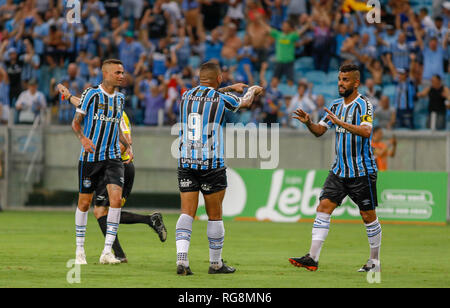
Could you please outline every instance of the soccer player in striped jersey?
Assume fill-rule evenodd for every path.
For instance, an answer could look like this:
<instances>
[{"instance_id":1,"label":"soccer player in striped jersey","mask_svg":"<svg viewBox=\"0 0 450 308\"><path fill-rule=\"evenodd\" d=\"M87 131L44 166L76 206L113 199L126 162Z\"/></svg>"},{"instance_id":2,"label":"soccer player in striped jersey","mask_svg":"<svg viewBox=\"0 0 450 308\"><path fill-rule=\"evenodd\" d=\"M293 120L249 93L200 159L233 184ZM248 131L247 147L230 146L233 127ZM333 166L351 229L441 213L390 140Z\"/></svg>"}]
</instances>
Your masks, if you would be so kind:
<instances>
[{"instance_id":1,"label":"soccer player in striped jersey","mask_svg":"<svg viewBox=\"0 0 450 308\"><path fill-rule=\"evenodd\" d=\"M107 229L104 248L100 258L100 264L115 264L120 262L114 255L111 250L116 237L121 215L122 192L124 181L124 168L121 158L120 142L124 145L130 158L126 163L133 159L133 154L131 146L125 137L120 126L124 104L124 95L114 90L121 85L124 77L124 70L121 60L110 59L104 61L102 65L103 82L99 85L85 90L81 97L80 107L76 111L72 124L72 128L82 145L79 163L79 199L75 217L77 246L76 253L76 264L86 264L86 258L84 246L88 212L94 193L101 179L105 181L109 197L110 207L107 218Z\"/></svg>"},{"instance_id":2,"label":"soccer player in striped jersey","mask_svg":"<svg viewBox=\"0 0 450 308\"><path fill-rule=\"evenodd\" d=\"M294 118L305 124L312 134L319 138L329 129L335 126L335 147L336 157L322 190L312 231L312 241L309 253L303 257L288 259L292 264L313 271L317 270L319 257L322 246L328 234L330 223L330 217L336 207L340 205L344 198L348 195L359 207L361 216L366 228L370 249L370 256L368 262L358 271L380 271L380 264L379 253L381 242L381 226L378 221L375 209L377 205L376 183L377 177L377 168L371 145L372 133L373 111L372 104L357 91L360 84L360 72L356 65L349 64L341 66L338 78L339 93L342 98L335 101L329 110L325 108L327 114L318 124L312 123L310 116L301 109L296 109Z\"/></svg>"},{"instance_id":3,"label":"soccer player in striped jersey","mask_svg":"<svg viewBox=\"0 0 450 308\"><path fill-rule=\"evenodd\" d=\"M165 242L167 237L167 231L161 213L155 213L151 215L142 215L122 210L120 217L120 224L147 224L157 232L161 242ZM94 215L104 236L107 234L107 221L108 209L110 205L105 181L101 179L95 191L96 196L95 200ZM132 190L135 173L134 163L131 161L124 165L124 185L122 195L122 209ZM58 84L57 87L64 100L65 99L76 107L80 107L80 98L73 96L67 88L63 84ZM121 128L124 135L130 145L132 144L131 129L131 125L128 116L124 110L121 122ZM127 264L128 260L121 246L117 235L112 247L116 258L122 262ZM129 156L124 145L120 142L120 146L122 155L121 159L125 162L130 160Z\"/></svg>"},{"instance_id":4,"label":"soccer player in striped jersey","mask_svg":"<svg viewBox=\"0 0 450 308\"><path fill-rule=\"evenodd\" d=\"M200 66L200 85L185 92L182 97L180 107L180 120L181 124L179 140L178 182L181 200L181 214L176 225L177 275L193 275L189 265L188 254L193 222L198 206L199 191L203 194L208 217L207 234L209 245L210 266L208 272L210 274L223 274L236 272L234 268L225 264L221 258L225 232L222 217L222 203L227 185L227 181L223 153L223 127L225 109L236 111L241 108L251 107L254 97L262 93L263 88L258 86L250 87L245 95L241 99L230 92L242 93L247 85L239 83L222 89L217 89L223 79L219 65L208 61Z\"/></svg>"}]
</instances>

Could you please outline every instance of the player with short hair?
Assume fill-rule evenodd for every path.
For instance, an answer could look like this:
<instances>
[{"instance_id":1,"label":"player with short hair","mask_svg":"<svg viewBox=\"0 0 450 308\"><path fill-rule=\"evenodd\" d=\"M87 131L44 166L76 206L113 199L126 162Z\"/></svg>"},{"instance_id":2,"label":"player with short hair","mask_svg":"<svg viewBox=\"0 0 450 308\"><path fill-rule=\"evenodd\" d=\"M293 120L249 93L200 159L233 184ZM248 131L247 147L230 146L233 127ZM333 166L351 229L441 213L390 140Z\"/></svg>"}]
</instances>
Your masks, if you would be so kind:
<instances>
[{"instance_id":1,"label":"player with short hair","mask_svg":"<svg viewBox=\"0 0 450 308\"><path fill-rule=\"evenodd\" d=\"M94 192L103 178L107 188L110 207L107 218L107 229L104 248L99 260L101 264L116 264L120 262L111 251L117 232L120 221L123 185L124 181L124 166L121 159L120 142L126 147L125 151L130 157L129 162L134 158L131 146L125 137L120 126L125 100L124 95L115 89L122 84L124 76L123 64L120 60L111 59L103 61L102 70L103 79L100 85L88 88L84 91L81 97L80 107L76 109L76 113L72 122L72 129L81 142L82 146L79 162L79 196L78 205L75 216L76 230L76 264L87 264L84 246L88 212Z\"/></svg>"},{"instance_id":2,"label":"player with short hair","mask_svg":"<svg viewBox=\"0 0 450 308\"><path fill-rule=\"evenodd\" d=\"M218 90L222 80L220 65L208 61L200 66L200 85L185 92L182 97L180 105L180 119L181 125L179 139L178 179L181 201L181 214L176 225L177 275L193 275L189 265L188 254L193 222L198 206L199 190L203 194L208 217L207 234L209 245L210 266L208 272L210 274L219 274L234 273L236 269L225 264L221 258L225 232L222 217L222 203L227 185L226 170L223 153L224 149L222 127L224 123L225 109L236 111L241 108L250 107L255 96L262 93L263 88L258 86L250 87L244 97L240 98L229 92L242 93L247 85L240 83Z\"/></svg>"},{"instance_id":3,"label":"player with short hair","mask_svg":"<svg viewBox=\"0 0 450 308\"><path fill-rule=\"evenodd\" d=\"M167 236L167 232L161 213L155 213L151 215L143 215L121 210L120 224L135 224L140 223L147 224L157 232L161 242L165 242ZM107 225L107 219L108 209L110 205L105 182L102 178L96 189L96 194L94 208L94 215L98 222L102 232L106 237ZM124 186L122 196L122 208L125 204L130 194L133 186L135 173L133 161L124 165ZM80 98L73 96L67 88L63 84L58 84L57 88L64 99L78 108L80 107ZM124 135L130 145L132 144L131 131L131 126L127 115L124 110L121 122L121 128ZM119 241L117 234L112 248L117 259L126 264L128 261ZM122 161L128 161L131 157L126 153L124 144L120 143L122 157Z\"/></svg>"},{"instance_id":4,"label":"player with short hair","mask_svg":"<svg viewBox=\"0 0 450 308\"><path fill-rule=\"evenodd\" d=\"M358 271L380 271L380 263L379 252L381 244L381 226L378 220L375 209L377 205L376 181L377 177L377 168L371 145L373 108L371 103L357 91L360 84L360 72L356 65L349 64L341 66L338 78L339 95L343 98L335 100L330 109L325 108L327 115L317 124L313 123L309 115L301 109L296 109L294 118L305 124L312 134L320 138L329 128L336 127L335 151L336 157L322 190L312 231L312 241L309 253L300 258L290 258L289 260L293 265L306 268L311 271L317 271L319 257L322 246L328 234L330 223L330 216L347 195L357 204L366 228L370 249L370 256L368 262Z\"/></svg>"}]
</instances>

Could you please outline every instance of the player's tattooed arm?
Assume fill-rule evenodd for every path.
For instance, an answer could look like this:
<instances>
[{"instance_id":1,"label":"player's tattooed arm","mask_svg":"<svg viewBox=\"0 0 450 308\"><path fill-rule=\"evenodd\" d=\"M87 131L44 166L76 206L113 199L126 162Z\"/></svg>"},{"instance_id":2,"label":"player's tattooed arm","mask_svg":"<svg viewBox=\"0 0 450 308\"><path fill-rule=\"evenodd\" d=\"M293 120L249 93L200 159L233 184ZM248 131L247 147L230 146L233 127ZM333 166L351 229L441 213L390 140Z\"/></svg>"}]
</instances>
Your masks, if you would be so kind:
<instances>
[{"instance_id":1,"label":"player's tattooed arm","mask_svg":"<svg viewBox=\"0 0 450 308\"><path fill-rule=\"evenodd\" d=\"M95 146L92 141L89 138L85 137L82 131L82 123L84 119L84 115L78 112L76 112L74 118L72 122L72 129L77 137L80 141L82 145L86 152L93 153L95 152Z\"/></svg>"},{"instance_id":2,"label":"player's tattooed arm","mask_svg":"<svg viewBox=\"0 0 450 308\"><path fill-rule=\"evenodd\" d=\"M123 132L120 126L119 127L119 142L125 147L125 151L129 156L130 158L126 161L124 161L124 163L128 163L132 161L134 156L131 144L131 139L128 139Z\"/></svg>"},{"instance_id":3,"label":"player's tattooed arm","mask_svg":"<svg viewBox=\"0 0 450 308\"><path fill-rule=\"evenodd\" d=\"M248 108L251 106L253 102L255 97L263 93L263 88L259 86L253 86L251 87L250 87L246 94L241 98L241 101L240 108Z\"/></svg>"},{"instance_id":4,"label":"player's tattooed arm","mask_svg":"<svg viewBox=\"0 0 450 308\"><path fill-rule=\"evenodd\" d=\"M221 93L233 92L242 93L244 92L244 89L248 87L248 85L243 83L235 83L237 84L230 85L230 86L218 89L217 91Z\"/></svg>"}]
</instances>

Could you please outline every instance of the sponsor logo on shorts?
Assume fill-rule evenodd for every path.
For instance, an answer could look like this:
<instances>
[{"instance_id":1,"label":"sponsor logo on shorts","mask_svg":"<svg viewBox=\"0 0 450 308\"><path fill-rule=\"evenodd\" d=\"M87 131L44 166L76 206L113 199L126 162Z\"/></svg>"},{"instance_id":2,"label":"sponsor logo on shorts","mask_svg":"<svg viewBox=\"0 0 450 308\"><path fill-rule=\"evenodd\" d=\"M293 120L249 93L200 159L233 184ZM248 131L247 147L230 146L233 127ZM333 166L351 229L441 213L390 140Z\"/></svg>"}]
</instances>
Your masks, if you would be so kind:
<instances>
[{"instance_id":1,"label":"sponsor logo on shorts","mask_svg":"<svg viewBox=\"0 0 450 308\"><path fill-rule=\"evenodd\" d=\"M213 187L209 184L202 184L201 186L202 190L206 191L210 191L212 188Z\"/></svg>"},{"instance_id":2,"label":"sponsor logo on shorts","mask_svg":"<svg viewBox=\"0 0 450 308\"><path fill-rule=\"evenodd\" d=\"M120 177L119 181L123 184L124 184L124 177Z\"/></svg>"},{"instance_id":3,"label":"sponsor logo on shorts","mask_svg":"<svg viewBox=\"0 0 450 308\"><path fill-rule=\"evenodd\" d=\"M191 186L192 182L191 180L187 179L181 179L179 183L180 187L182 188L186 188Z\"/></svg>"},{"instance_id":4,"label":"sponsor logo on shorts","mask_svg":"<svg viewBox=\"0 0 450 308\"><path fill-rule=\"evenodd\" d=\"M107 198L103 195L98 195L96 199L98 200L96 201L102 201L106 199Z\"/></svg>"}]
</instances>

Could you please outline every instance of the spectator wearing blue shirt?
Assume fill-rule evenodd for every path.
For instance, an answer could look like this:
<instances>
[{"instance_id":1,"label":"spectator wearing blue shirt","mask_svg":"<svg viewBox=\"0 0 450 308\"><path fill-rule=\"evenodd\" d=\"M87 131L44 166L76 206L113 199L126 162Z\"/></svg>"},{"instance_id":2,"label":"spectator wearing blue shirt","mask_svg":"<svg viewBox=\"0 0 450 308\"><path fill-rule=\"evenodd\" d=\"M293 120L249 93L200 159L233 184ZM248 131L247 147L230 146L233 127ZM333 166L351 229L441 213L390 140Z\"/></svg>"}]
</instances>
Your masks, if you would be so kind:
<instances>
[{"instance_id":1,"label":"spectator wearing blue shirt","mask_svg":"<svg viewBox=\"0 0 450 308\"><path fill-rule=\"evenodd\" d=\"M7 124L9 119L9 80L8 75L1 65L0 66L0 124Z\"/></svg>"},{"instance_id":2,"label":"spectator wearing blue shirt","mask_svg":"<svg viewBox=\"0 0 450 308\"><path fill-rule=\"evenodd\" d=\"M249 37L245 35L244 40L244 46L240 48L237 55L238 63L236 73L236 80L243 83L251 85L255 84L254 83L253 76L254 68L252 63L256 61L256 54L251 46Z\"/></svg>"},{"instance_id":3,"label":"spectator wearing blue shirt","mask_svg":"<svg viewBox=\"0 0 450 308\"><path fill-rule=\"evenodd\" d=\"M394 76L394 83L396 84L396 88L394 98L394 105L396 109L396 124L397 128L403 128L414 129L414 109L415 101L417 97L417 88L408 75L408 71L402 68L395 68L391 62L389 62L389 66L393 76Z\"/></svg>"},{"instance_id":4,"label":"spectator wearing blue shirt","mask_svg":"<svg viewBox=\"0 0 450 308\"><path fill-rule=\"evenodd\" d=\"M67 75L62 78L59 83L63 84L72 94L76 96L80 96L86 86L86 80L79 76L79 71L77 65L74 63L69 63L67 70ZM60 109L59 107L59 116L58 114L60 124L69 124L72 120L75 113L75 107L66 100L62 100L59 96ZM57 82L56 82L55 78L52 78L50 87L51 91L50 94L52 97L54 93L58 93L56 86Z\"/></svg>"},{"instance_id":5,"label":"spectator wearing blue shirt","mask_svg":"<svg viewBox=\"0 0 450 308\"><path fill-rule=\"evenodd\" d=\"M447 40L444 40L443 45L444 46L440 46L436 37L431 38L427 46L425 46L421 37L418 37L418 42L420 47L422 51L423 59L423 81L425 81L429 84L433 75L439 75L444 80L444 63L445 51L447 47Z\"/></svg>"},{"instance_id":6,"label":"spectator wearing blue shirt","mask_svg":"<svg viewBox=\"0 0 450 308\"><path fill-rule=\"evenodd\" d=\"M165 101L163 96L163 92L158 85L154 83L150 83L150 91L145 95L144 102L144 125L154 126L158 125L160 116L160 114L163 114L165 105Z\"/></svg>"},{"instance_id":7,"label":"spectator wearing blue shirt","mask_svg":"<svg viewBox=\"0 0 450 308\"><path fill-rule=\"evenodd\" d=\"M390 52L392 59L393 65L397 68L409 69L410 65L410 54L415 51L416 43L408 43L407 41L405 32L399 32L398 38L396 42L391 44L390 48Z\"/></svg>"},{"instance_id":8,"label":"spectator wearing blue shirt","mask_svg":"<svg viewBox=\"0 0 450 308\"><path fill-rule=\"evenodd\" d=\"M141 55L144 51L142 44L138 41L135 40L135 36L133 31L126 31L124 39L119 31L114 33L115 38L115 42L118 48L119 59L122 61L124 69L126 73L133 74L134 70L135 70L135 66L138 62Z\"/></svg>"},{"instance_id":9,"label":"spectator wearing blue shirt","mask_svg":"<svg viewBox=\"0 0 450 308\"><path fill-rule=\"evenodd\" d=\"M263 102L263 106L262 110L263 114L263 119L264 123L271 125L273 123L278 123L278 116L280 108L283 103L283 95L278 88L279 82L279 78L273 77L270 83L270 86L266 89L265 94L262 100Z\"/></svg>"},{"instance_id":10,"label":"spectator wearing blue shirt","mask_svg":"<svg viewBox=\"0 0 450 308\"><path fill-rule=\"evenodd\" d=\"M32 36L34 42L34 46L35 52L40 58L41 63L43 60L43 56L45 51L45 47L43 39L49 35L49 24L43 21L41 15L37 14L35 14L35 24L33 29Z\"/></svg>"},{"instance_id":11,"label":"spectator wearing blue shirt","mask_svg":"<svg viewBox=\"0 0 450 308\"><path fill-rule=\"evenodd\" d=\"M19 56L19 60L24 64L22 69L21 76L22 81L26 82L31 79L38 79L40 60L39 55L35 54L32 42L27 38L24 42L26 49L25 53Z\"/></svg>"},{"instance_id":12,"label":"spectator wearing blue shirt","mask_svg":"<svg viewBox=\"0 0 450 308\"><path fill-rule=\"evenodd\" d=\"M271 12L270 19L270 26L278 30L281 30L282 23L287 19L287 7L284 2L284 0L273 0L272 2L271 0L270 11Z\"/></svg>"},{"instance_id":13,"label":"spectator wearing blue shirt","mask_svg":"<svg viewBox=\"0 0 450 308\"><path fill-rule=\"evenodd\" d=\"M221 55L221 52L223 47L223 43L220 39L220 33L218 28L211 30L211 32L210 37L208 37L205 43L205 52L203 62L207 62L212 60L216 60L220 63L224 62Z\"/></svg>"}]
</instances>

